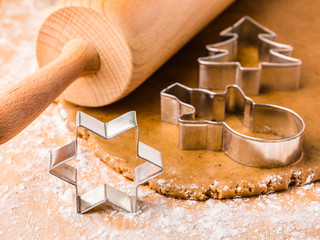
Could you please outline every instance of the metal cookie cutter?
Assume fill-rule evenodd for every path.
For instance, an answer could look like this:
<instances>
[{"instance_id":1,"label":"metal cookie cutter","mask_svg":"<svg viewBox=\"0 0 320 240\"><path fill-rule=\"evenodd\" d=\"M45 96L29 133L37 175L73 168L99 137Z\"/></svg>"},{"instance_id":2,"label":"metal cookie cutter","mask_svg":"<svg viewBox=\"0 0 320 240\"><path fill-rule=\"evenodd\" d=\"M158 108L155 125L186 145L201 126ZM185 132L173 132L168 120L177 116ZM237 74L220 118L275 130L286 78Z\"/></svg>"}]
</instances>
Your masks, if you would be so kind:
<instances>
[{"instance_id":1,"label":"metal cookie cutter","mask_svg":"<svg viewBox=\"0 0 320 240\"><path fill-rule=\"evenodd\" d=\"M76 140L58 149L54 150L50 153L50 173L59 178L75 186L76 190L77 213L84 213L97 206L105 202L111 203L129 212L133 212L137 211L137 203L138 186L145 183L163 173L162 157L160 152L146 145L139 141L139 132L136 117L136 112L132 111L128 112L117 118L107 123L104 123L84 113L79 111L76 117ZM77 184L77 169L67 164L67 162L77 157L77 148L78 128L82 127L92 132L105 139L110 139L132 128L136 128L137 150L137 156L147 161L147 162L135 168L135 177L133 194L129 195L109 185L104 184L82 195L79 195Z\"/></svg>"},{"instance_id":2,"label":"metal cookie cutter","mask_svg":"<svg viewBox=\"0 0 320 240\"><path fill-rule=\"evenodd\" d=\"M235 85L228 85L223 93L216 93L206 90L189 88L177 83L176 83L161 91L161 120L168 123L177 124L179 127L179 148L184 150L199 149L206 149L216 151L223 151L234 160L244 165L253 167L270 168L285 166L298 161L302 156L302 137L305 127L303 120L299 115L289 109L273 105L263 104L256 104L249 98L245 96L239 86ZM250 129L251 132L258 133L273 134L280 138L267 139L251 137L240 133L232 129L224 122L226 113L235 113L244 126Z\"/></svg>"},{"instance_id":3,"label":"metal cookie cutter","mask_svg":"<svg viewBox=\"0 0 320 240\"><path fill-rule=\"evenodd\" d=\"M198 59L199 65L199 88L214 90L223 90L228 84L238 84L247 95L258 95L261 84L265 88L271 90L294 90L299 88L301 60L290 57L292 52L292 46L282 44L275 42L276 34L255 21L251 17L245 16L232 26L226 29L220 33L221 38L221 42L215 44L207 45L208 57L202 57ZM239 52L240 47L246 47L246 53L251 52L250 57L247 56L246 60L254 61L253 67L243 67L238 60Z\"/></svg>"}]
</instances>

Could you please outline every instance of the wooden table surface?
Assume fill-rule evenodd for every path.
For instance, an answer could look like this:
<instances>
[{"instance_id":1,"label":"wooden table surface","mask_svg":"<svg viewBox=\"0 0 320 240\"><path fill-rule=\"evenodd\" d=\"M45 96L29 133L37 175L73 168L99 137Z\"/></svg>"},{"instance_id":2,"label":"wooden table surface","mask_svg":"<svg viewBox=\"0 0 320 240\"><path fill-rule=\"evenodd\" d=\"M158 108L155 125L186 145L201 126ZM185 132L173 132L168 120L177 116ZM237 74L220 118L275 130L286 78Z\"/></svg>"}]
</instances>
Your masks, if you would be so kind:
<instances>
[{"instance_id":1,"label":"wooden table surface","mask_svg":"<svg viewBox=\"0 0 320 240\"><path fill-rule=\"evenodd\" d=\"M57 179L49 174L49 150L72 141L75 135L66 128L64 111L59 104L54 103L35 121L23 132L0 148L0 239L164 239L320 239L320 225L318 221L320 214L320 185L316 183L290 189L286 192L276 193L249 198L224 200L210 200L201 202L172 199L160 195L143 186L139 191L139 211L133 214L104 205L84 215L77 215L74 202L74 188ZM212 34L205 43L196 38L181 51L175 58L183 58L183 53L216 40L219 32L224 26L228 26L244 15L249 15L279 34L280 42L293 43L294 47L302 49L309 43L303 40L308 39L311 43L317 41L319 28L312 24L312 19L316 20L320 11L320 2L314 0L307 3L301 0L293 2L288 0L242 0L235 3L201 34ZM35 40L39 26L48 12L49 8L37 9L30 0L4 0L0 12L0 81L4 89L31 73L37 68L35 57ZM84 141L80 141L81 155L74 163L79 168L81 189L86 190L107 181L122 189L127 189L131 182L101 163L90 151ZM315 36L306 37L301 33L301 43L295 39L290 39L289 33L296 27L300 29L309 28L304 23L305 17L314 29ZM318 76L317 70L307 66L315 66L316 59L301 50L295 56L303 59L307 71L313 71L311 76ZM301 18L301 26L290 26L289 18ZM302 80L309 75L303 69ZM191 59L193 67L197 68L196 60ZM284 22L279 22L279 16L283 16ZM286 23L287 31L283 30ZM159 70L165 71L166 66Z\"/></svg>"}]
</instances>

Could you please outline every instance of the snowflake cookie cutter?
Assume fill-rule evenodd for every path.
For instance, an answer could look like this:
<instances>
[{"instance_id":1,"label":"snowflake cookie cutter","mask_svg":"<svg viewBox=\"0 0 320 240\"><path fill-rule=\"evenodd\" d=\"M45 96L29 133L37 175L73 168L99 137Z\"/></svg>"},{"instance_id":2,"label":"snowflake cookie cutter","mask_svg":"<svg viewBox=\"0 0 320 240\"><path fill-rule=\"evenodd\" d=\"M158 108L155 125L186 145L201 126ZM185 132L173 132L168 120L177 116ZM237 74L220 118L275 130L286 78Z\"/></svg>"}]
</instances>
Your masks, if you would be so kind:
<instances>
[{"instance_id":1,"label":"snowflake cookie cutter","mask_svg":"<svg viewBox=\"0 0 320 240\"><path fill-rule=\"evenodd\" d=\"M298 114L286 108L274 105L264 104L256 104L250 98L246 97L240 87L236 85L228 85L223 93L215 93L208 90L200 89L196 88L192 89L178 83L176 83L164 89L161 93L161 121L169 123L179 125L179 148L185 150L201 150L224 151L229 157L237 162L247 166L263 168L269 168L282 167L293 163L299 160L303 155L302 139L305 127L303 120ZM245 135L234 130L225 122L226 113L234 113L241 121L244 126L254 133L272 134L278 136L271 139L258 138Z\"/></svg>"},{"instance_id":2,"label":"snowflake cookie cutter","mask_svg":"<svg viewBox=\"0 0 320 240\"><path fill-rule=\"evenodd\" d=\"M111 121L106 123L100 121L82 112L78 111L76 117L76 137L74 141L62 147L50 152L50 173L66 182L75 186L76 190L76 195L77 213L84 213L103 203L108 202L129 212L137 212L137 204L138 186L145 183L163 173L164 171L162 161L162 157L160 152L146 145L139 141L139 131L136 118L136 111L130 111ZM140 165L135 168L135 175L134 188L135 190L133 194L128 194L107 184L104 184L82 195L79 194L77 183L77 169L67 164L67 162L77 157L77 148L78 128L82 127L107 140L133 128L136 128L137 156L147 162Z\"/></svg>"},{"instance_id":3,"label":"snowflake cookie cutter","mask_svg":"<svg viewBox=\"0 0 320 240\"><path fill-rule=\"evenodd\" d=\"M204 57L198 58L199 66L199 88L211 90L224 90L227 85L232 84L238 84L247 95L258 95L262 85L267 90L295 90L299 88L301 60L290 57L293 49L290 45L281 44L276 42L276 33L263 26L246 15L232 26L222 31L220 35L222 41L218 43L207 45L208 56ZM243 67L238 60L238 51L241 46L251 46L251 49L255 49L250 56L246 58L246 61L251 58L258 62L258 66L248 67Z\"/></svg>"}]
</instances>

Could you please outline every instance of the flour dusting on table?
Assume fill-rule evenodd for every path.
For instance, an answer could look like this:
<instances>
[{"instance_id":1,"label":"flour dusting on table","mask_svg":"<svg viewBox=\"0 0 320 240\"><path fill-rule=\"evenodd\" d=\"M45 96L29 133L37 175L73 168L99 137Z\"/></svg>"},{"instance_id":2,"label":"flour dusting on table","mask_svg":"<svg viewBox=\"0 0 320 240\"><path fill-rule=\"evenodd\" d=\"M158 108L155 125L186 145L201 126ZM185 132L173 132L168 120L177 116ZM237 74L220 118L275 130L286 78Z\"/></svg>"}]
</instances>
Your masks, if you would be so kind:
<instances>
[{"instance_id":1,"label":"flour dusting on table","mask_svg":"<svg viewBox=\"0 0 320 240\"><path fill-rule=\"evenodd\" d=\"M61 146L73 140L75 136L67 128L63 118L65 114L58 104L52 104L45 112L24 131L12 140L0 147L0 213L6 216L6 222L0 224L0 236L4 239L131 239L240 239L248 237L252 239L315 239L320 229L319 217L320 213L320 187L318 183L292 189L285 193L270 194L251 198L223 200L209 200L202 202L172 199L157 194L146 186L142 186L139 190L138 213L129 213L106 204L84 215L80 215L76 213L74 188L49 174L49 149ZM44 17L32 6L32 1L24 0L14 1L4 0L0 20L0 77L3 89L37 69L34 45L37 30ZM87 191L102 183L107 182L124 191L129 191L132 182L106 166L89 151L85 142L80 141L80 157L72 163L78 168L81 192ZM51 236L42 234L51 225ZM18 228L23 234L18 235Z\"/></svg>"}]
</instances>

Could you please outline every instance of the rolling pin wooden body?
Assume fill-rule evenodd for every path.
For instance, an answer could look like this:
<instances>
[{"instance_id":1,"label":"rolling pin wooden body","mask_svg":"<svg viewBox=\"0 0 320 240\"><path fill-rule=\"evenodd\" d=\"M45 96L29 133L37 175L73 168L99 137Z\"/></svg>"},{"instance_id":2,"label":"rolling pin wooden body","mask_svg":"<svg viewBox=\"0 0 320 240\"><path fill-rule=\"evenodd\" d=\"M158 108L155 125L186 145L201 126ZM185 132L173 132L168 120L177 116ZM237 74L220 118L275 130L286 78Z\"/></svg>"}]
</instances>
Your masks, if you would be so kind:
<instances>
[{"instance_id":1,"label":"rolling pin wooden body","mask_svg":"<svg viewBox=\"0 0 320 240\"><path fill-rule=\"evenodd\" d=\"M0 95L0 143L4 143L13 137L31 122L60 94L67 100L78 105L95 107L110 104L124 97L136 88L154 72L190 39L234 0L99 0L66 0L61 2L57 9L45 21L40 29L37 41L37 59L41 69Z\"/></svg>"}]
</instances>

